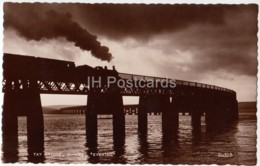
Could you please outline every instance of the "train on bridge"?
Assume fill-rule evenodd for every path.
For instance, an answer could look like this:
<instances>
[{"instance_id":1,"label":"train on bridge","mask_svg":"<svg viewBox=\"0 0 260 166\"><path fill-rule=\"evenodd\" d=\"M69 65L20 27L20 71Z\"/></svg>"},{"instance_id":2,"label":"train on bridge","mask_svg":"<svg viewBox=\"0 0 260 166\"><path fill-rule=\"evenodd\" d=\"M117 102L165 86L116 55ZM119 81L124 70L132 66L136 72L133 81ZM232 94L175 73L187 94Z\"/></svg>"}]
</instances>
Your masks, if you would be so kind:
<instances>
[{"instance_id":1,"label":"train on bridge","mask_svg":"<svg viewBox=\"0 0 260 166\"><path fill-rule=\"evenodd\" d=\"M133 114L137 114L138 118L138 132L142 135L147 135L147 114L151 112L161 114L162 118L162 127L163 137L170 141L174 132L178 132L179 124L179 113L189 113L191 117L191 124L194 130L200 129L201 121L201 116L205 114L206 123L207 127L211 128L233 122L238 119L238 105L235 91L225 88L201 83L165 78L119 73L114 69L110 70L102 67L94 68L86 65L80 66L76 66L73 62L26 56L8 54L4 54L3 59L3 91L4 95L3 108L3 119L2 123L3 135L3 151L8 153L17 150L18 142L18 116L27 116L28 154L32 156L36 153L44 152L44 122L40 94L45 94L88 95L87 104L83 110L78 112L85 114L86 122L86 141L87 145L92 147L97 145L97 116L100 114L110 114L113 119L113 130L114 144L117 146L123 146L125 137L125 113ZM158 87L132 86L119 86L115 82L108 87L107 80L112 77L118 80L126 80L141 82L145 83L149 81L154 83L174 80L176 86L172 87L156 86ZM122 97L125 96L139 96L139 104L135 106L124 107ZM96 85L92 86L88 79L89 77L98 80L101 78L101 82ZM65 113L75 109L63 109Z\"/></svg>"}]
</instances>

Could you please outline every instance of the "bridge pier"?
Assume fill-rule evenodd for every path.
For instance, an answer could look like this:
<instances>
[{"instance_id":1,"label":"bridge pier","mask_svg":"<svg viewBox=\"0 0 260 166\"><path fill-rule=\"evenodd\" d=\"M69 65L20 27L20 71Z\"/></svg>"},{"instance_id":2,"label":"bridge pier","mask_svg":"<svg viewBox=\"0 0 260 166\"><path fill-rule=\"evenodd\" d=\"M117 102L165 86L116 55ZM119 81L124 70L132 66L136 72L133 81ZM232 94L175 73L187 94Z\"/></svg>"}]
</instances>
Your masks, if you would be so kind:
<instances>
[{"instance_id":1,"label":"bridge pier","mask_svg":"<svg viewBox=\"0 0 260 166\"><path fill-rule=\"evenodd\" d=\"M3 151L7 150L8 154L11 151L16 153L18 146L18 116L27 116L27 130L28 156L28 160L32 162L42 162L44 159L44 126L42 109L41 104L40 95L38 90L36 81L28 80L23 80L23 86L20 90L18 85L15 89L11 90L7 90L4 96L3 119L3 147ZM35 155L36 153L41 155Z\"/></svg>"},{"instance_id":2,"label":"bridge pier","mask_svg":"<svg viewBox=\"0 0 260 166\"><path fill-rule=\"evenodd\" d=\"M213 114L215 113L212 113L212 110L207 110L206 112L205 119L206 127L208 128L212 126L213 126L216 121L214 118L218 118Z\"/></svg>"},{"instance_id":3,"label":"bridge pier","mask_svg":"<svg viewBox=\"0 0 260 166\"><path fill-rule=\"evenodd\" d=\"M175 103L175 101L170 102L170 97L168 96L164 96L166 97L161 97L161 102L162 120L162 124L163 140L167 142L170 141L173 137L177 135L179 123L179 115L178 110L177 103Z\"/></svg>"},{"instance_id":4,"label":"bridge pier","mask_svg":"<svg viewBox=\"0 0 260 166\"><path fill-rule=\"evenodd\" d=\"M28 145L28 151L29 157L35 158L35 153L43 153L44 149L44 125L43 114L41 104L40 94L35 90L33 89L29 89L27 93L26 92L27 97L25 102L27 111L27 125Z\"/></svg>"},{"instance_id":5,"label":"bridge pier","mask_svg":"<svg viewBox=\"0 0 260 166\"><path fill-rule=\"evenodd\" d=\"M125 137L125 117L123 103L122 95L118 93L115 93L114 95L113 93L110 99L112 99L111 102L112 106L113 118L113 137L115 149L117 147L123 146L124 145Z\"/></svg>"},{"instance_id":6,"label":"bridge pier","mask_svg":"<svg viewBox=\"0 0 260 166\"><path fill-rule=\"evenodd\" d=\"M205 117L206 126L208 130L221 128L226 125L225 124L229 123L228 118L229 117L228 112L227 112L225 107L219 102L211 105L210 108L207 109Z\"/></svg>"},{"instance_id":7,"label":"bridge pier","mask_svg":"<svg viewBox=\"0 0 260 166\"><path fill-rule=\"evenodd\" d=\"M173 102L171 104L169 96L140 96L139 100L138 117L138 131L140 135L146 135L147 133L147 112L153 111L156 115L158 111L159 112L162 112L162 129L163 137L165 138L169 138L173 135L177 135L176 134L178 130L179 120L179 116L178 112L177 103Z\"/></svg>"},{"instance_id":8,"label":"bridge pier","mask_svg":"<svg viewBox=\"0 0 260 166\"><path fill-rule=\"evenodd\" d=\"M147 96L140 96L139 99L138 115L138 131L140 135L146 135L147 133L147 127L148 123L147 114Z\"/></svg>"},{"instance_id":9,"label":"bridge pier","mask_svg":"<svg viewBox=\"0 0 260 166\"><path fill-rule=\"evenodd\" d=\"M12 91L7 91L4 95L3 109L2 118L2 129L3 147L2 145L3 151L3 156L5 161L8 162L16 162L18 158L18 122L17 107L16 103L17 97L17 93L16 93Z\"/></svg>"},{"instance_id":10,"label":"bridge pier","mask_svg":"<svg viewBox=\"0 0 260 166\"><path fill-rule=\"evenodd\" d=\"M96 98L95 94L89 94L87 100L87 109L85 111L86 128L86 132L87 146L90 147L96 147L97 145L97 111L96 106L98 105L97 101L98 103L97 96Z\"/></svg>"},{"instance_id":11,"label":"bridge pier","mask_svg":"<svg viewBox=\"0 0 260 166\"><path fill-rule=\"evenodd\" d=\"M199 109L194 108L194 109L191 115L191 122L193 130L196 131L194 130L199 131L201 128L201 113Z\"/></svg>"},{"instance_id":12,"label":"bridge pier","mask_svg":"<svg viewBox=\"0 0 260 166\"><path fill-rule=\"evenodd\" d=\"M238 103L236 99L236 98L232 100L230 106L230 120L238 120L239 116L238 107Z\"/></svg>"},{"instance_id":13,"label":"bridge pier","mask_svg":"<svg viewBox=\"0 0 260 166\"><path fill-rule=\"evenodd\" d=\"M238 103L238 102L235 98L233 104L233 109L234 113L235 117L234 115L235 120L238 120L239 116Z\"/></svg>"},{"instance_id":14,"label":"bridge pier","mask_svg":"<svg viewBox=\"0 0 260 166\"><path fill-rule=\"evenodd\" d=\"M114 145L116 146L120 146L124 144L125 136L125 116L124 112L122 95L119 93L107 94L97 93L95 94L93 93L88 95L87 108L85 115L86 117L86 132L87 144L89 147L93 147L97 146L97 135L98 131L97 122L97 116L99 113L112 114L113 116L113 135Z\"/></svg>"}]
</instances>

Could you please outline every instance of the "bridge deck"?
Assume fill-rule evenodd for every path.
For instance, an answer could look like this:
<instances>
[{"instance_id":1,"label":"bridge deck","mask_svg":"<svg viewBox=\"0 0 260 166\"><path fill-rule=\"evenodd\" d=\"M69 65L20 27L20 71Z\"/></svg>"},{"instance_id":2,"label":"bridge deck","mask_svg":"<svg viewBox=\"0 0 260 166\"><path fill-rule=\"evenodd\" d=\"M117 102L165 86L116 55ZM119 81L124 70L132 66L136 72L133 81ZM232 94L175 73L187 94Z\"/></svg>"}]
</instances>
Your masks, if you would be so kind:
<instances>
[{"instance_id":1,"label":"bridge deck","mask_svg":"<svg viewBox=\"0 0 260 166\"><path fill-rule=\"evenodd\" d=\"M85 65L76 67L73 62L26 56L23 56L11 54L4 54L4 62L3 67L4 71L3 88L4 93L7 89L14 90L23 90L28 84L28 80L33 80L37 81L39 91L43 94L69 94L84 95L89 93L91 89L89 78L93 77L95 79L99 76L103 77L113 76L121 78L125 80L144 80L146 81L151 80L155 82L165 80L174 80L168 78L138 75L123 73L119 73L114 70L109 70L101 68L95 68ZM234 91L224 88L212 85L182 80L175 80L177 86L174 88L164 88L160 87L154 88L126 87L119 87L122 95L127 96L139 96L143 94L153 95L154 94L175 94L180 92L185 93L194 93L199 90L208 93L217 91L227 93L231 95L236 95ZM107 92L109 88L103 86L99 92Z\"/></svg>"}]
</instances>

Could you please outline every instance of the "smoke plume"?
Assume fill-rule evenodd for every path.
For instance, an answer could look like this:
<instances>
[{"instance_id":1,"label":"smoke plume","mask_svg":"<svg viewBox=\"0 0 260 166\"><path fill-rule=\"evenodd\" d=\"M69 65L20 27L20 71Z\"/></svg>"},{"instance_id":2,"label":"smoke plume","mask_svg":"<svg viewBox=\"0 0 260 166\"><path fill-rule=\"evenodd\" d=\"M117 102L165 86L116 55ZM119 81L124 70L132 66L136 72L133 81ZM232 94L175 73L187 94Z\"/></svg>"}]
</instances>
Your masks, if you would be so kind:
<instances>
[{"instance_id":1,"label":"smoke plume","mask_svg":"<svg viewBox=\"0 0 260 166\"><path fill-rule=\"evenodd\" d=\"M26 11L26 6L23 8L17 8L16 7L17 11L11 11L8 5L5 5L4 12L4 28L11 28L15 29L18 33L26 38L26 39L31 40L52 39L59 37L65 37L69 41L75 43L75 45L83 50L90 51L93 56L103 61L109 61L113 58L107 47L101 45L96 36L91 34L85 29L81 27L78 23L72 20L72 16L68 13L62 13L51 9L49 10L44 10L32 8Z\"/></svg>"}]
</instances>

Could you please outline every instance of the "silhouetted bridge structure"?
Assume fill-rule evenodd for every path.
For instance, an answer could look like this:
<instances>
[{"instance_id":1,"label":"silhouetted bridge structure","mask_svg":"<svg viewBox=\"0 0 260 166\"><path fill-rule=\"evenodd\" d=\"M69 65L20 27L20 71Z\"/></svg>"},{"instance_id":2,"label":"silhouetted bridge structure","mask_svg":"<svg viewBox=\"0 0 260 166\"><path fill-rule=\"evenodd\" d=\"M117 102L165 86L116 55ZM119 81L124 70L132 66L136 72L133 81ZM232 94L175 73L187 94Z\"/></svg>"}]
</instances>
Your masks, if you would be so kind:
<instances>
[{"instance_id":1,"label":"silhouetted bridge structure","mask_svg":"<svg viewBox=\"0 0 260 166\"><path fill-rule=\"evenodd\" d=\"M40 94L59 94L88 95L86 108L84 113L86 117L86 137L88 147L95 147L97 144L97 114L111 114L113 117L113 130L114 144L119 147L124 144L125 134L125 119L122 96L139 96L138 115L138 133L145 136L147 132L147 112L162 113L162 126L163 138L167 140L171 139L172 134L178 132L179 116L179 112L187 112L191 114L191 123L194 130L200 130L201 115L205 114L206 123L208 127L215 126L230 122L238 118L238 112L236 94L234 91L221 87L194 82L175 80L176 87L169 87L157 86L156 88L119 86L115 83L107 87L107 78L113 76L117 80L121 79L126 80L133 80L137 82L153 81L154 83L172 79L119 73L115 69L111 70L100 67L93 68L86 65L76 67L73 62L48 59L28 56L24 56L9 54L4 54L3 60L3 90L4 94L2 130L3 128L3 150L5 154L14 153L18 145L18 116L27 116L28 153L30 157L36 152L44 152L44 132L43 117ZM91 83L99 78L102 80L100 84L92 86ZM88 79L93 78L92 82Z\"/></svg>"},{"instance_id":2,"label":"silhouetted bridge structure","mask_svg":"<svg viewBox=\"0 0 260 166\"><path fill-rule=\"evenodd\" d=\"M86 106L68 106L70 107L65 107L58 110L53 113L55 114L73 114L84 115L86 110ZM138 115L138 109L139 105L137 104L128 104L123 106L124 114L127 115ZM147 114L154 115L161 115L161 112L157 110L146 110ZM181 110L178 112L183 114L181 115L186 115L187 112ZM189 115L191 115L191 112L188 112ZM102 115L102 111L100 114Z\"/></svg>"},{"instance_id":3,"label":"silhouetted bridge structure","mask_svg":"<svg viewBox=\"0 0 260 166\"><path fill-rule=\"evenodd\" d=\"M81 115L85 114L86 108L86 106L69 106L71 107L66 107L62 108L57 111L56 112L56 113L65 114L77 114ZM125 105L123 106L124 114L127 115L137 115L138 113L138 105L131 104L133 105ZM99 113L102 114L102 113L103 112Z\"/></svg>"}]
</instances>

